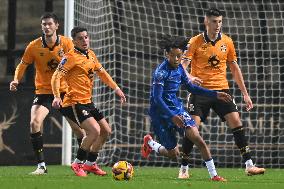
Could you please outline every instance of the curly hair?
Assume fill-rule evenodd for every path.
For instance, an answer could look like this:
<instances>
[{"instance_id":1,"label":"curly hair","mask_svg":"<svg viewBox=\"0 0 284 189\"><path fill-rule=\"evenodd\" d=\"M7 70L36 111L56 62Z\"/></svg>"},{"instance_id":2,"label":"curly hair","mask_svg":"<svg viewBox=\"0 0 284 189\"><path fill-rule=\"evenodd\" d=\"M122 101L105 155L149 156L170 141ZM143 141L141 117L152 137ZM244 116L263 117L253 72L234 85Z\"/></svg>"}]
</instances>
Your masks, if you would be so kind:
<instances>
[{"instance_id":1,"label":"curly hair","mask_svg":"<svg viewBox=\"0 0 284 189\"><path fill-rule=\"evenodd\" d=\"M178 48L182 50L183 51L185 50L188 42L188 38L180 36L172 36L168 34L163 34L159 43L160 48L166 50L166 52L170 52L172 48Z\"/></svg>"}]
</instances>

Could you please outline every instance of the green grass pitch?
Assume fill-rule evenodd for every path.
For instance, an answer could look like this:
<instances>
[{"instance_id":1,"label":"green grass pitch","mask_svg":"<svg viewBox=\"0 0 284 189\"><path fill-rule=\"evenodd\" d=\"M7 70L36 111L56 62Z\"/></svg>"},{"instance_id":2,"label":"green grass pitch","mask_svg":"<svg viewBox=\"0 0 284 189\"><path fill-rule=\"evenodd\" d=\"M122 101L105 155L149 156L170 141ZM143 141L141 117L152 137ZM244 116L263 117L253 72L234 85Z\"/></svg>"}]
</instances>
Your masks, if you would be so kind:
<instances>
[{"instance_id":1,"label":"green grass pitch","mask_svg":"<svg viewBox=\"0 0 284 189\"><path fill-rule=\"evenodd\" d=\"M27 175L36 167L32 166L0 166L0 188L3 189L70 189L114 189L118 188L129 189L195 189L221 189L225 188L232 189L284 189L284 169L267 169L267 171L264 175L252 176L246 176L243 169L218 168L218 173L226 178L229 182L223 183L209 181L208 176L207 168L195 168L191 169L192 178L185 180L180 180L176 178L178 172L178 168L143 167L134 167L134 176L132 180L128 181L116 181L112 179L111 171L111 167L102 167L108 171L108 175L103 177L91 174L84 178L76 177L68 166L48 166L48 175L36 176Z\"/></svg>"}]
</instances>

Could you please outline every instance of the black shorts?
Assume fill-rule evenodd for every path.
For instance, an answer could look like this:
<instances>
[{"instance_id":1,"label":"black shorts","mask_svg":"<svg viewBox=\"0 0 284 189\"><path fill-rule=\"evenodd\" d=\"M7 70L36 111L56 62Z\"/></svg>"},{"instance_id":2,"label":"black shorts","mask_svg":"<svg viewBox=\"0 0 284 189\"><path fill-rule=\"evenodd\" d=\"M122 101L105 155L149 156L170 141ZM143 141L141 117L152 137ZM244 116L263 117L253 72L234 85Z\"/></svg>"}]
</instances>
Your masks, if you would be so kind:
<instances>
[{"instance_id":1,"label":"black shorts","mask_svg":"<svg viewBox=\"0 0 284 189\"><path fill-rule=\"evenodd\" d=\"M104 118L103 114L100 111L100 110L95 107L93 103L88 103L90 104L77 104L70 106L66 107L62 107L60 111L62 114L63 115L79 125L85 120L91 117L92 117L97 121L99 121Z\"/></svg>"},{"instance_id":2,"label":"black shorts","mask_svg":"<svg viewBox=\"0 0 284 189\"><path fill-rule=\"evenodd\" d=\"M188 111L190 115L195 115L200 117L203 122L205 121L209 113L211 108L215 111L215 113L222 119L223 123L225 120L224 116L229 113L234 112L238 112L238 110L237 106L233 97L230 93L229 90L222 90L220 91L225 92L231 95L233 99L231 102L225 102L221 100L204 96L197 95L191 94L189 98L188 105Z\"/></svg>"},{"instance_id":3,"label":"black shorts","mask_svg":"<svg viewBox=\"0 0 284 189\"><path fill-rule=\"evenodd\" d=\"M54 98L54 95L52 94L36 94L34 98L32 106L33 105L41 105L45 107L50 111L52 107L52 103ZM60 95L63 102L64 95L67 93L62 93Z\"/></svg>"}]
</instances>

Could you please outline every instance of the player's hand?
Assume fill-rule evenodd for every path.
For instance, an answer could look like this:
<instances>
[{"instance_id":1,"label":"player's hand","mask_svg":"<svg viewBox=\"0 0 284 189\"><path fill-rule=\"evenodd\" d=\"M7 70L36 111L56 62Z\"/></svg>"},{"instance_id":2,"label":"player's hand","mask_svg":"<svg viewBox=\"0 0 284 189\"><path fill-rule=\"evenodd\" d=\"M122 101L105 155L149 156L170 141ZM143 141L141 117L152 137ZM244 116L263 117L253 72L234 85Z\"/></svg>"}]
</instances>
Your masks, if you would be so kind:
<instances>
[{"instance_id":1,"label":"player's hand","mask_svg":"<svg viewBox=\"0 0 284 189\"><path fill-rule=\"evenodd\" d=\"M116 88L118 89L115 89L115 93L120 97L121 104L125 103L126 102L126 98L124 94L120 88Z\"/></svg>"},{"instance_id":2,"label":"player's hand","mask_svg":"<svg viewBox=\"0 0 284 189\"><path fill-rule=\"evenodd\" d=\"M176 115L172 117L172 122L177 126L181 128L185 127L184 122L181 116Z\"/></svg>"},{"instance_id":3,"label":"player's hand","mask_svg":"<svg viewBox=\"0 0 284 189\"><path fill-rule=\"evenodd\" d=\"M11 81L10 84L10 91L17 91L17 87L19 83L17 82L19 81L13 80L15 81Z\"/></svg>"},{"instance_id":4,"label":"player's hand","mask_svg":"<svg viewBox=\"0 0 284 189\"><path fill-rule=\"evenodd\" d=\"M54 97L54 99L52 103L52 107L56 109L60 109L62 105L62 101L60 97Z\"/></svg>"},{"instance_id":5,"label":"player's hand","mask_svg":"<svg viewBox=\"0 0 284 189\"><path fill-rule=\"evenodd\" d=\"M246 104L246 111L250 111L253 107L253 104L251 99L249 95L244 95L244 97L243 97Z\"/></svg>"},{"instance_id":6,"label":"player's hand","mask_svg":"<svg viewBox=\"0 0 284 189\"><path fill-rule=\"evenodd\" d=\"M203 82L200 78L196 77L192 77L190 78L192 83L196 85L200 86Z\"/></svg>"},{"instance_id":7,"label":"player's hand","mask_svg":"<svg viewBox=\"0 0 284 189\"><path fill-rule=\"evenodd\" d=\"M221 100L225 102L229 102L232 101L232 97L228 94L224 92L217 92L217 99Z\"/></svg>"}]
</instances>

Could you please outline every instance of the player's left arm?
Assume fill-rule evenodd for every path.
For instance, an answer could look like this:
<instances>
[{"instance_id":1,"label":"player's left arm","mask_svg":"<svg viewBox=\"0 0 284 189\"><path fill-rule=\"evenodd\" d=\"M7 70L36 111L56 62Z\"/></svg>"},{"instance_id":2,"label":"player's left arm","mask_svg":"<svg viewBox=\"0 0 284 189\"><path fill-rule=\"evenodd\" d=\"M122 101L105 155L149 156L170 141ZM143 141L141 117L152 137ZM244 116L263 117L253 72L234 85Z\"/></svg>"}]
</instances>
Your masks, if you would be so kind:
<instances>
[{"instance_id":1,"label":"player's left arm","mask_svg":"<svg viewBox=\"0 0 284 189\"><path fill-rule=\"evenodd\" d=\"M239 66L238 67L237 61L235 49L232 41L231 40L228 46L229 47L228 58L228 64L231 71L233 77L238 86L241 91L243 95L244 100L246 104L246 110L249 111L253 108L253 104L251 99L247 91L244 81L242 73Z\"/></svg>"},{"instance_id":2,"label":"player's left arm","mask_svg":"<svg viewBox=\"0 0 284 189\"><path fill-rule=\"evenodd\" d=\"M246 110L249 111L253 108L253 104L251 99L247 91L244 81L242 73L237 63L235 61L234 63L230 63L229 66L232 73L232 75L234 79L237 84L243 95L244 100L246 104Z\"/></svg>"},{"instance_id":3,"label":"player's left arm","mask_svg":"<svg viewBox=\"0 0 284 189\"><path fill-rule=\"evenodd\" d=\"M103 82L104 83L115 91L116 95L118 95L120 98L121 103L125 103L126 102L126 98L123 92L118 86L116 83L103 67L99 63L100 67L99 69L95 70L97 74Z\"/></svg>"}]
</instances>

